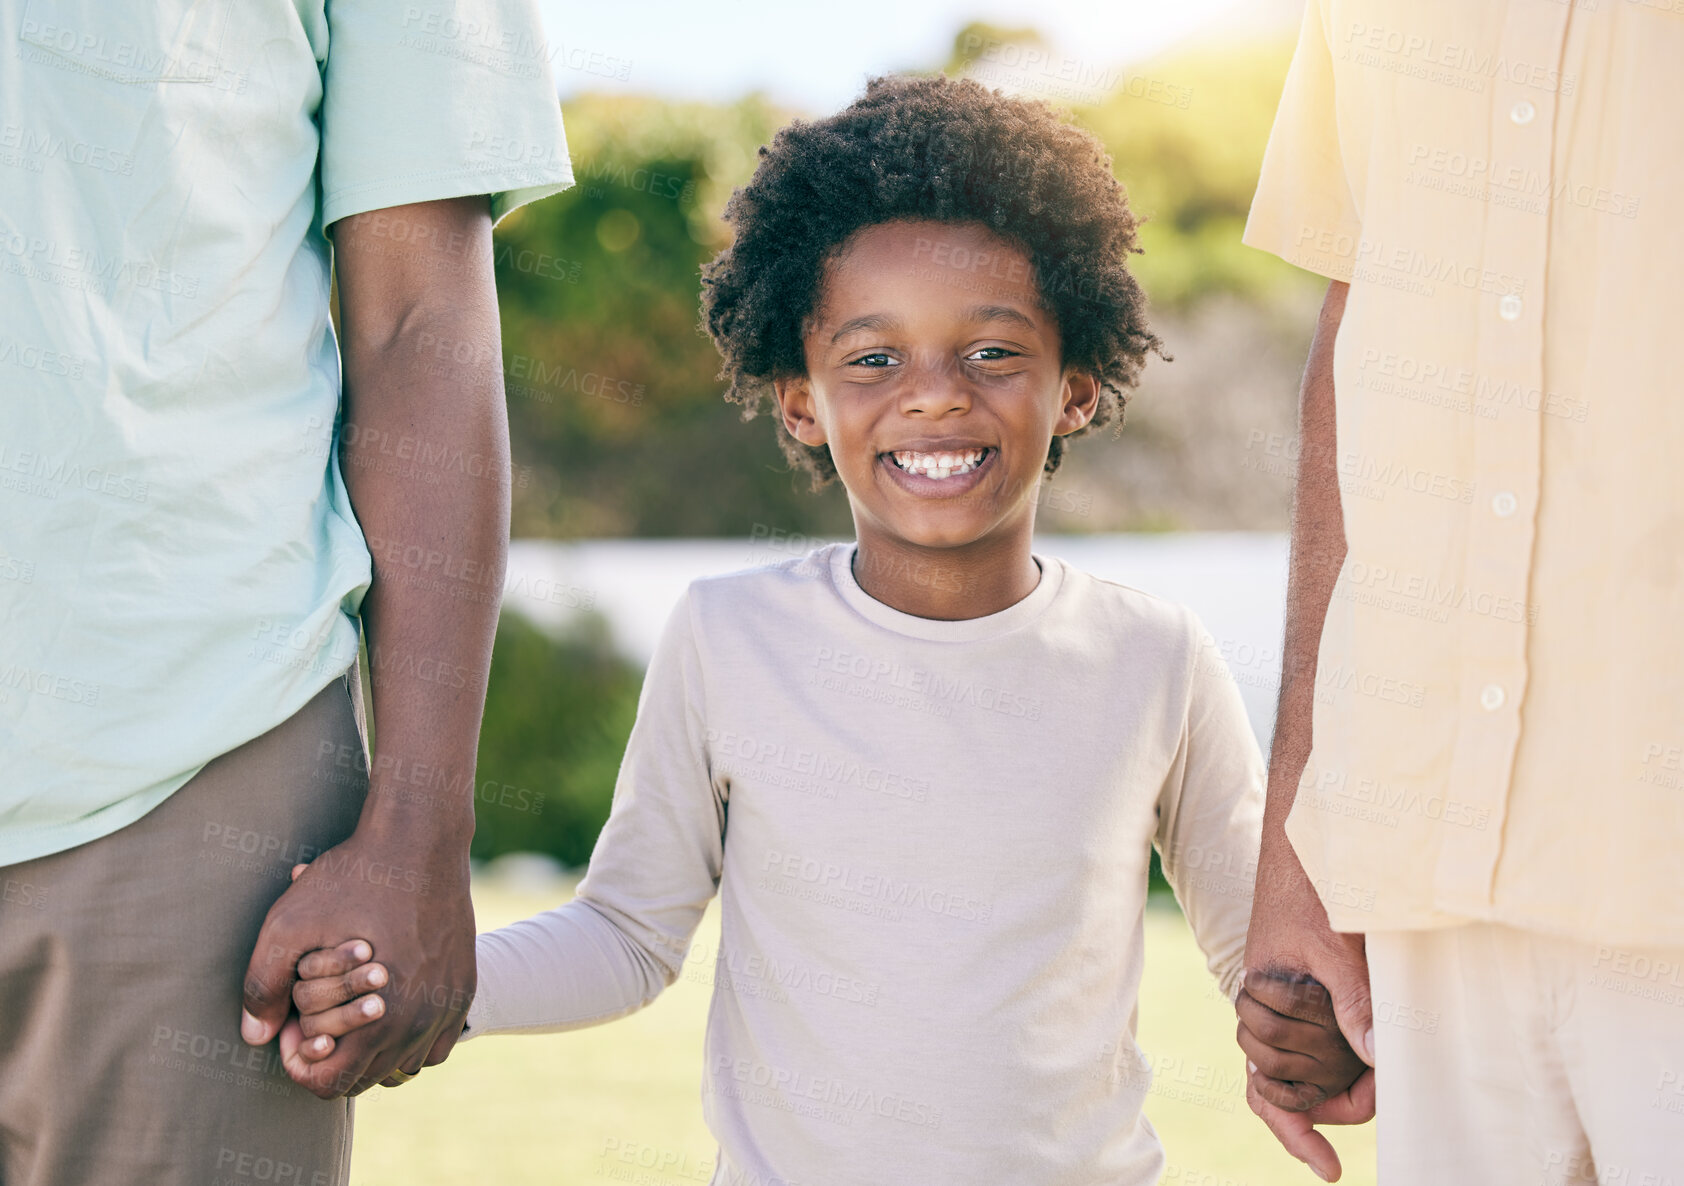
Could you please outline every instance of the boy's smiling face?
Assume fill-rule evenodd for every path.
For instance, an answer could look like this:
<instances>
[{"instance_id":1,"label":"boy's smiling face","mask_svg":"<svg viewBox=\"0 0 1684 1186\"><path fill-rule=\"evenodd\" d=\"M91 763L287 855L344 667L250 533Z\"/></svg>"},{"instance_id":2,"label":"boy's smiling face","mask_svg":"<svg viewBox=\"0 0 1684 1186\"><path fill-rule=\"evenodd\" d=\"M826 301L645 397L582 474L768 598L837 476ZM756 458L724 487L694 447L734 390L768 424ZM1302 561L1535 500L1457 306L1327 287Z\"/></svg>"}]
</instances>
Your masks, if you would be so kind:
<instances>
[{"instance_id":1,"label":"boy's smiling face","mask_svg":"<svg viewBox=\"0 0 1684 1186\"><path fill-rule=\"evenodd\" d=\"M1041 303L1029 256L980 224L898 220L868 227L854 234L825 271L818 308L804 332L805 376L775 383L783 423L801 443L828 447L851 502L862 554L870 550L965 549L1003 544L1028 556L1036 495L1051 438L1083 427L1094 414L1100 389L1094 376L1062 367L1059 330Z\"/></svg>"}]
</instances>

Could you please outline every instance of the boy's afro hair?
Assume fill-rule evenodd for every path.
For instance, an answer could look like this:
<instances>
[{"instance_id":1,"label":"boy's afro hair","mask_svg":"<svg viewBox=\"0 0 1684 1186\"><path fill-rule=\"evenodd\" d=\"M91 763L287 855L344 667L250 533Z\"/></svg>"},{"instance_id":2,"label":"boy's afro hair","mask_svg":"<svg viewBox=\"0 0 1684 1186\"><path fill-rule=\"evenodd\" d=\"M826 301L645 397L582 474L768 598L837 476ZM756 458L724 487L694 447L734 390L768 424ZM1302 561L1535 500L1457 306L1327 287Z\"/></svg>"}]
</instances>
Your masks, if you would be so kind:
<instances>
[{"instance_id":1,"label":"boy's afro hair","mask_svg":"<svg viewBox=\"0 0 1684 1186\"><path fill-rule=\"evenodd\" d=\"M734 243L703 268L703 319L722 357L728 399L742 404L747 419L765 404L775 409L771 381L804 375L803 326L816 310L825 266L852 234L865 227L901 219L981 223L1029 255L1044 303L1062 335L1062 365L1094 373L1103 385L1092 428L1122 415L1126 389L1136 386L1147 352L1163 353L1160 341L1145 328L1145 296L1124 265L1128 253L1138 252L1135 218L1098 139L1066 122L1043 102L1007 96L966 79L891 76L872 79L862 97L834 116L816 122L794 120L759 150L760 163L748 185L734 191L723 216L735 229ZM779 424L780 443L791 463L809 471L815 490L837 475L828 448L802 445ZM1049 475L1059 466L1066 438L1053 437L1044 468Z\"/></svg>"}]
</instances>

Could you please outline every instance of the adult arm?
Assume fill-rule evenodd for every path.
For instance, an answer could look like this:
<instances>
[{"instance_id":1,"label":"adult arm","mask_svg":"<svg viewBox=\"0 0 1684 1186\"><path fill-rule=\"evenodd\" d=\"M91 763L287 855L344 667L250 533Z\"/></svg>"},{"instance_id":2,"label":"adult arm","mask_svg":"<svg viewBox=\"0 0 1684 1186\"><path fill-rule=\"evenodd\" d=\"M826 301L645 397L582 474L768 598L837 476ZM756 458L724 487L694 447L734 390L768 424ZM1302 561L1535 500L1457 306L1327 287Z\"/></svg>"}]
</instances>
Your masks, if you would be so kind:
<instances>
[{"instance_id":1,"label":"adult arm","mask_svg":"<svg viewBox=\"0 0 1684 1186\"><path fill-rule=\"evenodd\" d=\"M1318 648L1328 607L1346 552L1338 479L1333 364L1334 347L1349 286L1336 280L1329 285L1312 342L1301 390L1300 454L1293 515L1282 678L1270 761L1253 909L1244 957L1247 969L1281 979L1311 978L1325 988L1326 996L1305 992L1303 1008L1287 1014L1316 1021L1329 1000L1346 1041L1373 1067L1373 1043L1369 987L1362 935L1333 932L1322 904L1284 831L1310 751ZM1330 1179L1339 1175L1339 1162L1329 1143L1312 1128L1315 1123L1361 1123L1373 1115L1373 1077L1370 1071L1346 1093L1305 1110L1300 1094L1285 1084L1254 1074L1248 1080L1248 1101L1286 1148Z\"/></svg>"},{"instance_id":2,"label":"adult arm","mask_svg":"<svg viewBox=\"0 0 1684 1186\"><path fill-rule=\"evenodd\" d=\"M474 926L468 872L476 750L505 567L509 517L510 473L489 206L484 196L428 202L350 216L334 224L345 377L345 409L340 458L351 502L373 553L373 580L360 609L370 660L374 744L366 803L352 837L318 857L269 911L246 975L244 1036L257 1045L271 1040L286 1022L299 954L361 937L391 973L385 1016L342 1042L301 1081L323 1099L360 1091L400 1071L409 1075L448 1057L475 991Z\"/></svg>"}]
</instances>

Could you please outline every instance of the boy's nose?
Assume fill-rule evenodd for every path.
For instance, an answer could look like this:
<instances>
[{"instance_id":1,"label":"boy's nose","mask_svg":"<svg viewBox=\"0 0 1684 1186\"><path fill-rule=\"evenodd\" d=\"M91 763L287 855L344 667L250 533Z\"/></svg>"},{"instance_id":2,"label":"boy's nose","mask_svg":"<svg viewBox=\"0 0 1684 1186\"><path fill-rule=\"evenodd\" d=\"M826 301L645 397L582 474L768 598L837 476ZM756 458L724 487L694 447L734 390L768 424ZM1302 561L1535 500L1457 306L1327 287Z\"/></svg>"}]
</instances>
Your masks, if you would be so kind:
<instances>
[{"instance_id":1,"label":"boy's nose","mask_svg":"<svg viewBox=\"0 0 1684 1186\"><path fill-rule=\"evenodd\" d=\"M901 412L906 415L920 415L931 418L964 413L971 408L971 393L968 385L949 359L933 358L915 358L909 366L910 373L907 377L900 400Z\"/></svg>"}]
</instances>

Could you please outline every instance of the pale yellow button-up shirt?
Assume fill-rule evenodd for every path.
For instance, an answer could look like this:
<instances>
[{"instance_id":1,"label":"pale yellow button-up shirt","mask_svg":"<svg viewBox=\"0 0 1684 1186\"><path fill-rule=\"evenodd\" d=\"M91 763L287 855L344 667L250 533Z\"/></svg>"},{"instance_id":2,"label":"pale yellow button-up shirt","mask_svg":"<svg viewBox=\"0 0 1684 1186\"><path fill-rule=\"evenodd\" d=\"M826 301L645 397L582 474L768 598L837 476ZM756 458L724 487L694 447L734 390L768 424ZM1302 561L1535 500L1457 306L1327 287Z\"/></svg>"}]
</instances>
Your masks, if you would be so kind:
<instances>
[{"instance_id":1,"label":"pale yellow button-up shirt","mask_svg":"<svg viewBox=\"0 0 1684 1186\"><path fill-rule=\"evenodd\" d=\"M1334 358L1341 496L1349 549L1322 632L1313 751L1287 831L1339 930L1423 928L1482 918L1603 943L1684 943L1684 394L1676 377L1684 278L1684 0L1415 0L1311 0L1265 160L1245 242L1351 286Z\"/></svg>"}]
</instances>

